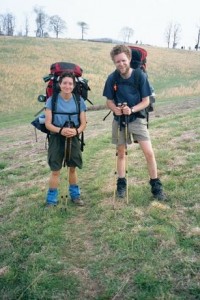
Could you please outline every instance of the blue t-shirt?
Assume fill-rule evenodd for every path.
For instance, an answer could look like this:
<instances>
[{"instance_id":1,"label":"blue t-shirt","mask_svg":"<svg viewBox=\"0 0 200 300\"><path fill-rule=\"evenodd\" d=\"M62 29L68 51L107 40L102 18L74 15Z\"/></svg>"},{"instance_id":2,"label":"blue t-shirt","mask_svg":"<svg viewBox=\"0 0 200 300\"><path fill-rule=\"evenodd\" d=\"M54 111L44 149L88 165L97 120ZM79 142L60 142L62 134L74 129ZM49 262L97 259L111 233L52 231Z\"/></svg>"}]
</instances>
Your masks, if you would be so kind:
<instances>
[{"instance_id":1,"label":"blue t-shirt","mask_svg":"<svg viewBox=\"0 0 200 300\"><path fill-rule=\"evenodd\" d=\"M129 107L132 107L136 105L140 102L142 98L149 96L152 94L151 88L146 75L144 72L141 72L139 78L138 84L136 84L136 80L134 75L134 71L132 72L130 77L127 79L122 78L118 72L116 71L115 71L109 75L105 83L104 89L103 92L103 96L110 100L114 100L115 103L122 103L126 102ZM115 91L114 87L116 82L117 82L117 90ZM138 86L139 90L135 87Z\"/></svg>"},{"instance_id":2,"label":"blue t-shirt","mask_svg":"<svg viewBox=\"0 0 200 300\"><path fill-rule=\"evenodd\" d=\"M53 120L53 124L58 127L62 127L65 123L67 121L72 121L76 127L80 125L79 122L79 105L77 101L76 100L75 96L73 96L68 100L63 99L59 93L56 102L54 115ZM85 111L87 109L84 101L82 97L80 97L80 112ZM47 99L47 101L45 107L51 110L52 110L52 96Z\"/></svg>"}]
</instances>

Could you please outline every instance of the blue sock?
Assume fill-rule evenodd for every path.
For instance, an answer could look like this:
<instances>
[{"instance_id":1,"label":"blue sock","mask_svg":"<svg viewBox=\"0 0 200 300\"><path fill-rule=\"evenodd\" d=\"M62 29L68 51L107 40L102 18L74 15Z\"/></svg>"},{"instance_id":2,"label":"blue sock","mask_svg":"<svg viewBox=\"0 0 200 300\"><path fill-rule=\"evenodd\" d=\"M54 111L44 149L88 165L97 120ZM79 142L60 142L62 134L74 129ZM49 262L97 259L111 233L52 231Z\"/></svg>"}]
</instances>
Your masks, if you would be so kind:
<instances>
[{"instance_id":1,"label":"blue sock","mask_svg":"<svg viewBox=\"0 0 200 300\"><path fill-rule=\"evenodd\" d=\"M80 189L78 185L69 185L69 193L72 200L80 198Z\"/></svg>"},{"instance_id":2,"label":"blue sock","mask_svg":"<svg viewBox=\"0 0 200 300\"><path fill-rule=\"evenodd\" d=\"M58 195L58 191L57 189L53 189L49 188L47 192L46 201L48 204L57 204L58 200L57 199Z\"/></svg>"}]
</instances>

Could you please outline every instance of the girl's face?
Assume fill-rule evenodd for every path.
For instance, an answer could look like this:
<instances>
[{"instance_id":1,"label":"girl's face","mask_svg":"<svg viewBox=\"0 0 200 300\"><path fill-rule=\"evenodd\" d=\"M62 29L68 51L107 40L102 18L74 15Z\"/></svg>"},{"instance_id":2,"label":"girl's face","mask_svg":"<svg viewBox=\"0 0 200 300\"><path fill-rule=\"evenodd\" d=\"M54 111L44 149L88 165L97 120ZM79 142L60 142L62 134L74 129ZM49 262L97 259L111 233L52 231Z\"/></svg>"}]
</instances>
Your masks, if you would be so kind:
<instances>
[{"instance_id":1,"label":"girl's face","mask_svg":"<svg viewBox=\"0 0 200 300\"><path fill-rule=\"evenodd\" d=\"M61 84L60 82L60 88L63 93L67 94L71 94L74 88L73 78L69 77L64 77L62 80Z\"/></svg>"}]
</instances>

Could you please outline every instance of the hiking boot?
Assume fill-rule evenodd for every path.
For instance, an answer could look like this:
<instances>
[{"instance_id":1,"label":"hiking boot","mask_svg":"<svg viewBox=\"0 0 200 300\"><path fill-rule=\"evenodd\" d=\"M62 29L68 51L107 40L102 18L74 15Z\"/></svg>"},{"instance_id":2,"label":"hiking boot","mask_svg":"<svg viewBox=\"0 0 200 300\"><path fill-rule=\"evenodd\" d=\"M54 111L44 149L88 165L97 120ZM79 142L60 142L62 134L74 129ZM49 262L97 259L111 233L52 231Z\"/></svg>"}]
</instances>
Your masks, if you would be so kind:
<instances>
[{"instance_id":1,"label":"hiking boot","mask_svg":"<svg viewBox=\"0 0 200 300\"><path fill-rule=\"evenodd\" d=\"M117 183L117 197L122 198L124 198L126 193L126 178L118 178Z\"/></svg>"},{"instance_id":2,"label":"hiking boot","mask_svg":"<svg viewBox=\"0 0 200 300\"><path fill-rule=\"evenodd\" d=\"M79 198L75 198L77 199L71 199L72 203L73 203L78 206L84 206L84 201Z\"/></svg>"},{"instance_id":3,"label":"hiking boot","mask_svg":"<svg viewBox=\"0 0 200 300\"><path fill-rule=\"evenodd\" d=\"M58 203L57 196L58 198L58 190L56 189L48 189L47 195L46 198L46 206L56 206Z\"/></svg>"},{"instance_id":4,"label":"hiking boot","mask_svg":"<svg viewBox=\"0 0 200 300\"><path fill-rule=\"evenodd\" d=\"M163 191L163 189L161 181L157 178L155 179L150 179L149 184L150 182L151 187L151 191L153 195L154 198L160 201L166 201L167 199L167 197Z\"/></svg>"}]
</instances>

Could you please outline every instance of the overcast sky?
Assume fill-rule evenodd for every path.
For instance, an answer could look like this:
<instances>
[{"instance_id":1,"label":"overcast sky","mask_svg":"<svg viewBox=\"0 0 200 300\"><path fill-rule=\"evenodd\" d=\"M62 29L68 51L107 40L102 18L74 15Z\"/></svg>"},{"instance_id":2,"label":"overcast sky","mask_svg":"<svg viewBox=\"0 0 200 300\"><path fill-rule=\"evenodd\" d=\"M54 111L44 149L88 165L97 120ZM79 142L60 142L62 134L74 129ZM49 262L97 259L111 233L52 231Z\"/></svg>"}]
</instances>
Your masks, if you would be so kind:
<instances>
[{"instance_id":1,"label":"overcast sky","mask_svg":"<svg viewBox=\"0 0 200 300\"><path fill-rule=\"evenodd\" d=\"M114 39L122 39L120 32L123 27L129 27L133 29L134 33L130 40L133 44L136 40L145 44L149 44L157 46L167 46L164 36L164 33L169 23L172 22L180 25L182 30L180 35L181 39L178 47L184 46L193 48L197 41L198 27L200 27L200 0L110 0L0 0L0 14L11 13L16 17L16 30L15 34L21 30L24 32L25 25L25 16L28 16L30 27L30 35L35 36L34 30L36 29L35 16L37 15L32 11L35 6L43 8L44 12L50 16L54 15L58 15L67 23L67 32L62 36L69 38L81 38L81 28L76 24L81 21L88 24L89 28L85 39L106 37Z\"/></svg>"}]
</instances>

